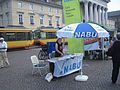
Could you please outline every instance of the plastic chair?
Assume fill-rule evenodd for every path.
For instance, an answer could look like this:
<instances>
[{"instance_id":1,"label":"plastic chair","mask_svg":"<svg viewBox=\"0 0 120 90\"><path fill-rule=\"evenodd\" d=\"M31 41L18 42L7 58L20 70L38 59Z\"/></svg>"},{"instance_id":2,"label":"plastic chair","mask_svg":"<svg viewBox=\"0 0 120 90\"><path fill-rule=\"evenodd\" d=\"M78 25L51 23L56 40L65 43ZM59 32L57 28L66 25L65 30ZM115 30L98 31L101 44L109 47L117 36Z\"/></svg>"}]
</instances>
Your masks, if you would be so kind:
<instances>
[{"instance_id":1,"label":"plastic chair","mask_svg":"<svg viewBox=\"0 0 120 90\"><path fill-rule=\"evenodd\" d=\"M40 60L40 62L36 55L32 55L34 56L31 56L31 61L33 65L32 76L34 74L35 70L38 70L41 76L42 76L42 71L44 68L46 72L45 73L46 75L47 71L48 65L44 63L44 60Z\"/></svg>"}]
</instances>

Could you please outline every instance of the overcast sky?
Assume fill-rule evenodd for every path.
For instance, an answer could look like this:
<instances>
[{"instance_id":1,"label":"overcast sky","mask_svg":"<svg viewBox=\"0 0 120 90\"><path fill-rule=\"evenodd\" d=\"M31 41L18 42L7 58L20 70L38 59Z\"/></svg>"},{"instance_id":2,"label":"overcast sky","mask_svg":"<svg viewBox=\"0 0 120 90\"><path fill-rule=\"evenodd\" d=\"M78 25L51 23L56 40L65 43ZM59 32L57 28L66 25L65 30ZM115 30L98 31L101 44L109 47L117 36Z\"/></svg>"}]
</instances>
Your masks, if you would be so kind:
<instances>
[{"instance_id":1,"label":"overcast sky","mask_svg":"<svg viewBox=\"0 0 120 90\"><path fill-rule=\"evenodd\" d=\"M113 11L115 11L120 10L120 0L111 0L110 4L109 2L108 5L108 12Z\"/></svg>"}]
</instances>

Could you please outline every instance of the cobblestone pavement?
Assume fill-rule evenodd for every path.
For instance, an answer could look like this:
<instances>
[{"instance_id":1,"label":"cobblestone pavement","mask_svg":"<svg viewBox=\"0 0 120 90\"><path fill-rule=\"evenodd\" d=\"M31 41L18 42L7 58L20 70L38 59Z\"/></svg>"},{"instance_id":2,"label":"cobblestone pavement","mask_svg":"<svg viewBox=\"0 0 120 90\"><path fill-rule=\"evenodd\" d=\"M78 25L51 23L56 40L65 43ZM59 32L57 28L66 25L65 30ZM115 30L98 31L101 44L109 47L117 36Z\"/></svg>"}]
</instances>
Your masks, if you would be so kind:
<instances>
[{"instance_id":1,"label":"cobblestone pavement","mask_svg":"<svg viewBox=\"0 0 120 90\"><path fill-rule=\"evenodd\" d=\"M0 69L0 90L120 90L120 77L118 77L118 80L116 84L115 85L111 83L111 75L112 67L111 60L90 60L84 60L83 63L83 71L86 76L87 74L89 78L88 81L84 82L79 82L74 80L75 76L79 75L81 73L74 73L70 75L60 78L52 80L49 84L45 79L44 80L45 76L40 77L39 75L32 76L32 65L30 60L30 56L33 55L37 55L39 51L39 48L34 48L36 49L25 50L21 50L8 52L8 56L11 66L7 68L4 68Z\"/></svg>"}]
</instances>

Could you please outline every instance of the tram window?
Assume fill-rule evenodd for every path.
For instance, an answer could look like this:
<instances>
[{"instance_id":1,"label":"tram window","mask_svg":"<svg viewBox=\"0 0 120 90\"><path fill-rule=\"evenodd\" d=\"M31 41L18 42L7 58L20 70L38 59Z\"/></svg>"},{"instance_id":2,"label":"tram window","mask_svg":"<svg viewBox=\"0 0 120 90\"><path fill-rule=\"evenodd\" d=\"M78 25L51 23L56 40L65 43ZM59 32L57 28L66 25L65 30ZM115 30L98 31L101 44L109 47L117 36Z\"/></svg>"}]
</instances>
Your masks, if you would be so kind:
<instances>
[{"instance_id":1,"label":"tram window","mask_svg":"<svg viewBox=\"0 0 120 90\"><path fill-rule=\"evenodd\" d=\"M34 34L34 38L36 39L40 39L41 38L40 31L35 31Z\"/></svg>"},{"instance_id":2,"label":"tram window","mask_svg":"<svg viewBox=\"0 0 120 90\"><path fill-rule=\"evenodd\" d=\"M30 34L31 40L35 38L35 36L34 32L31 32Z\"/></svg>"},{"instance_id":3,"label":"tram window","mask_svg":"<svg viewBox=\"0 0 120 90\"><path fill-rule=\"evenodd\" d=\"M27 33L27 38L28 40L32 40L34 37L34 33L30 32Z\"/></svg>"},{"instance_id":4,"label":"tram window","mask_svg":"<svg viewBox=\"0 0 120 90\"><path fill-rule=\"evenodd\" d=\"M7 32L6 35L6 40L9 41L15 41L16 40L15 33L13 32Z\"/></svg>"},{"instance_id":5,"label":"tram window","mask_svg":"<svg viewBox=\"0 0 120 90\"><path fill-rule=\"evenodd\" d=\"M17 32L16 34L17 38L16 36L17 40L26 40L26 33L24 32Z\"/></svg>"},{"instance_id":6,"label":"tram window","mask_svg":"<svg viewBox=\"0 0 120 90\"><path fill-rule=\"evenodd\" d=\"M55 32L50 33L52 34L52 38L57 38L57 36Z\"/></svg>"},{"instance_id":7,"label":"tram window","mask_svg":"<svg viewBox=\"0 0 120 90\"><path fill-rule=\"evenodd\" d=\"M36 37L36 36L35 32L30 33L32 34L32 39L35 39Z\"/></svg>"},{"instance_id":8,"label":"tram window","mask_svg":"<svg viewBox=\"0 0 120 90\"><path fill-rule=\"evenodd\" d=\"M56 33L54 32L47 32L46 34L46 38L50 39L51 38L56 38Z\"/></svg>"},{"instance_id":9,"label":"tram window","mask_svg":"<svg viewBox=\"0 0 120 90\"><path fill-rule=\"evenodd\" d=\"M0 32L0 37L3 37L5 41L7 41L6 38L7 38L5 32Z\"/></svg>"},{"instance_id":10,"label":"tram window","mask_svg":"<svg viewBox=\"0 0 120 90\"><path fill-rule=\"evenodd\" d=\"M46 32L41 32L41 39L46 39Z\"/></svg>"},{"instance_id":11,"label":"tram window","mask_svg":"<svg viewBox=\"0 0 120 90\"><path fill-rule=\"evenodd\" d=\"M0 32L0 37L4 37L4 33Z\"/></svg>"}]
</instances>

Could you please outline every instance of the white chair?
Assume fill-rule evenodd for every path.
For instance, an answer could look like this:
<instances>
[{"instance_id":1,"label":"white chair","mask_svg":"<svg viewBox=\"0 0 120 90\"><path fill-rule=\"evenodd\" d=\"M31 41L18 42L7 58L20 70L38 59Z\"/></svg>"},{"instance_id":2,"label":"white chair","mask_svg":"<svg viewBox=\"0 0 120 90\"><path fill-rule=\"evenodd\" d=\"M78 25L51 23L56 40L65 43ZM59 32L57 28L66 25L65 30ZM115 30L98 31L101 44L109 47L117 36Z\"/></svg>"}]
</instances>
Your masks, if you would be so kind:
<instances>
[{"instance_id":1,"label":"white chair","mask_svg":"<svg viewBox=\"0 0 120 90\"><path fill-rule=\"evenodd\" d=\"M34 73L36 69L37 72L37 69L42 77L42 70L44 70L46 75L48 67L48 65L44 63L44 60L39 60L36 55L32 55L34 56L31 56L31 61L33 65L32 76Z\"/></svg>"}]
</instances>

